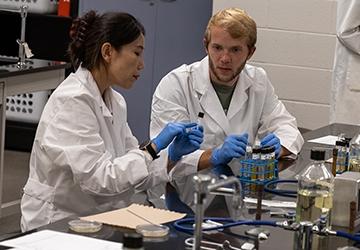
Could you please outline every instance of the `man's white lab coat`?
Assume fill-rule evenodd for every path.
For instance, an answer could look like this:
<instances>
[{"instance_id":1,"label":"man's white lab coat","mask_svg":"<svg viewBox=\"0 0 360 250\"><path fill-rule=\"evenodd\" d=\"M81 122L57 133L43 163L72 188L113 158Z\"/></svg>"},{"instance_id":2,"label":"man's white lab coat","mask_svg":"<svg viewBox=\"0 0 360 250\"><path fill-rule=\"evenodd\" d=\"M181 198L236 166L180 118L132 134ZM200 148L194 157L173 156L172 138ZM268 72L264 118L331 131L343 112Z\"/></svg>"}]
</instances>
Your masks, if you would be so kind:
<instances>
[{"instance_id":1,"label":"man's white lab coat","mask_svg":"<svg viewBox=\"0 0 360 250\"><path fill-rule=\"evenodd\" d=\"M288 113L283 104L274 93L274 89L265 72L262 68L246 65L241 73L233 94L229 108L226 116L218 97L210 81L209 75L208 56L201 61L188 65L184 65L172 71L161 80L153 96L150 131L151 137L158 134L168 121L197 121L198 112L204 112L204 117L200 122L204 129L204 140L200 149L182 158L170 173L174 184L178 190L182 200L192 207L194 191L191 177L197 172L197 165L203 150L221 146L227 136L233 134L249 133L249 141L252 145L256 138L260 139L272 131L280 138L282 145L295 155L298 154L303 144L303 139L297 127L296 119ZM148 191L150 196L155 197L164 192L164 187L157 187ZM234 159L229 164L236 176L240 168L239 160Z\"/></svg>"},{"instance_id":2,"label":"man's white lab coat","mask_svg":"<svg viewBox=\"0 0 360 250\"><path fill-rule=\"evenodd\" d=\"M332 80L330 116L330 123L343 123L359 125L360 123L360 0L338 0L337 23L337 39L334 67Z\"/></svg>"},{"instance_id":3,"label":"man's white lab coat","mask_svg":"<svg viewBox=\"0 0 360 250\"><path fill-rule=\"evenodd\" d=\"M71 215L80 215L91 210L103 211L128 206L135 198L137 193L168 179L166 168L162 157L153 162L150 155L138 149L138 141L132 134L127 122L127 113L125 101L121 95L110 88L105 91L104 100L90 72L83 68L79 68L76 73L69 76L55 91L51 96L43 111L38 127L31 154L29 178L24 188L24 192L21 202L22 219L21 224L23 231L47 224ZM138 200L145 201L145 195Z\"/></svg>"}]
</instances>

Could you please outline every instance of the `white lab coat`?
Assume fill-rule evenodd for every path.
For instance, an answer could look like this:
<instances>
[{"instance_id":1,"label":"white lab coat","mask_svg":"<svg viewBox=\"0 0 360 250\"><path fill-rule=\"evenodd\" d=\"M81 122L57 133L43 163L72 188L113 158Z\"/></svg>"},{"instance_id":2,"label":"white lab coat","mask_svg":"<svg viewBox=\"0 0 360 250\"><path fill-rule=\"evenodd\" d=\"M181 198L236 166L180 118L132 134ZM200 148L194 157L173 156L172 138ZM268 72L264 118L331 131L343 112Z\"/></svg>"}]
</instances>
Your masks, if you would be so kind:
<instances>
[{"instance_id":1,"label":"white lab coat","mask_svg":"<svg viewBox=\"0 0 360 250\"><path fill-rule=\"evenodd\" d=\"M338 38L336 46L335 59L333 72L330 107L330 123L343 123L359 125L360 123L360 41L360 0L338 0L337 25L337 36Z\"/></svg>"},{"instance_id":2,"label":"white lab coat","mask_svg":"<svg viewBox=\"0 0 360 250\"><path fill-rule=\"evenodd\" d=\"M197 116L200 111L204 113L204 117L200 122L204 128L204 141L201 145L201 149L183 157L170 173L172 180L179 192L181 200L193 207L193 188L192 177L197 171L197 165L203 150L221 146L227 135L234 134L249 133L249 141L252 145L256 138L261 138L271 132L275 133L280 139L282 145L295 155L298 154L303 144L303 139L297 127L296 119L288 113L283 104L274 93L274 89L265 72L262 68L246 65L241 73L233 94L228 111L226 115L215 91L211 84L209 76L208 56L201 61L188 65L184 65L172 71L161 80L153 96L150 131L151 136L158 134L168 121L197 121ZM164 192L164 187L157 187L148 191L149 195L156 196ZM235 174L239 173L240 165L238 160L234 160L229 164Z\"/></svg>"},{"instance_id":3,"label":"white lab coat","mask_svg":"<svg viewBox=\"0 0 360 250\"><path fill-rule=\"evenodd\" d=\"M120 94L110 88L105 91L104 100L90 72L83 68L79 68L76 73L72 74L59 85L48 101L43 111L38 127L31 154L29 178L24 188L24 192L21 202L22 219L21 226L23 231L47 224L71 215L80 215L91 210L103 211L128 206L135 198L138 202L145 201L146 195L142 199L134 195L162 181L167 182L168 178L165 162L163 156L153 162L150 155L138 149L138 141L132 134L127 122L127 113L125 100Z\"/></svg>"}]
</instances>

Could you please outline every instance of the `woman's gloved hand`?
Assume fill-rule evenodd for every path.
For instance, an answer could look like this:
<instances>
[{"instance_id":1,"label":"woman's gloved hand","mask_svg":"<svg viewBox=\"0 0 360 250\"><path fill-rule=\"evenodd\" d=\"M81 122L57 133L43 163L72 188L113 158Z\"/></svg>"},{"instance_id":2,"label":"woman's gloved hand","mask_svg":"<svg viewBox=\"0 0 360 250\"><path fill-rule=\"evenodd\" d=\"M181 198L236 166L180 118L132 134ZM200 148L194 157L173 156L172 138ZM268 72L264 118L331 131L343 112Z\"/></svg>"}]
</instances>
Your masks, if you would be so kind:
<instances>
[{"instance_id":1,"label":"woman's gloved hand","mask_svg":"<svg viewBox=\"0 0 360 250\"><path fill-rule=\"evenodd\" d=\"M232 160L234 158L238 158L245 155L247 143L248 143L248 133L243 133L245 134L237 135L229 135L225 140L223 144L220 148L214 149L212 152L211 158L210 160L213 166L222 165L222 164L226 164Z\"/></svg>"},{"instance_id":2,"label":"woman's gloved hand","mask_svg":"<svg viewBox=\"0 0 360 250\"><path fill-rule=\"evenodd\" d=\"M169 159L174 162L180 160L180 158L184 155L191 153L200 148L200 146L203 141L203 127L201 126L192 126L186 133L186 131L176 136L176 137L169 147L168 152Z\"/></svg>"},{"instance_id":3,"label":"woman's gloved hand","mask_svg":"<svg viewBox=\"0 0 360 250\"><path fill-rule=\"evenodd\" d=\"M154 143L156 147L157 153L164 149L165 148L173 141L176 136L186 132L186 128L188 128L193 127L197 125L196 123L168 123L164 128L152 141L152 143Z\"/></svg>"},{"instance_id":4,"label":"woman's gloved hand","mask_svg":"<svg viewBox=\"0 0 360 250\"><path fill-rule=\"evenodd\" d=\"M274 133L270 133L264 137L261 141L261 146L264 147L269 147L274 146L275 150L275 157L278 158L281 150L281 145L280 140Z\"/></svg>"}]
</instances>

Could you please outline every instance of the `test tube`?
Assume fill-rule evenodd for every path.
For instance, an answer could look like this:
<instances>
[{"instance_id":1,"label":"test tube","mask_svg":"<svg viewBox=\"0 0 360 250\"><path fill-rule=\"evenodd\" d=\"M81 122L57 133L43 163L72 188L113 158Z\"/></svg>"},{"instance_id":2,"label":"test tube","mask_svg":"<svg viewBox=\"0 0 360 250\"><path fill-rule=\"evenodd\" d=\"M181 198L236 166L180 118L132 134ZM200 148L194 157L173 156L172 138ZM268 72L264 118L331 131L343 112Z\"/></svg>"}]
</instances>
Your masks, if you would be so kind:
<instances>
[{"instance_id":1,"label":"test tube","mask_svg":"<svg viewBox=\"0 0 360 250\"><path fill-rule=\"evenodd\" d=\"M249 145L247 145L246 148L245 157L244 155L245 164L243 164L243 167L245 167L244 171L243 169L244 175L244 177L248 178L250 177L251 169L251 164L248 163L251 161L252 157L252 147Z\"/></svg>"},{"instance_id":2,"label":"test tube","mask_svg":"<svg viewBox=\"0 0 360 250\"><path fill-rule=\"evenodd\" d=\"M346 161L346 156L347 152L346 141L340 140L342 141L336 141L335 146L336 150L337 148L336 166L336 172L338 173L342 173L346 171L346 166L347 168Z\"/></svg>"},{"instance_id":3,"label":"test tube","mask_svg":"<svg viewBox=\"0 0 360 250\"><path fill-rule=\"evenodd\" d=\"M201 123L202 118L204 117L204 113L200 111L198 114L197 121L197 125L198 123L197 128L198 128Z\"/></svg>"},{"instance_id":4,"label":"test tube","mask_svg":"<svg viewBox=\"0 0 360 250\"><path fill-rule=\"evenodd\" d=\"M192 130L195 129L199 129L199 125L201 125L201 121L204 116L204 113L203 112L199 112L197 118L196 122L197 124L198 125L188 128L186 128L186 133L188 133Z\"/></svg>"},{"instance_id":5,"label":"test tube","mask_svg":"<svg viewBox=\"0 0 360 250\"><path fill-rule=\"evenodd\" d=\"M256 187L257 185L255 184L259 177L258 174L259 170L260 158L260 150L261 150L258 146L254 146L252 152L251 170L251 183L252 181L251 187L251 191L256 191ZM250 164L249 165L250 167Z\"/></svg>"}]
</instances>

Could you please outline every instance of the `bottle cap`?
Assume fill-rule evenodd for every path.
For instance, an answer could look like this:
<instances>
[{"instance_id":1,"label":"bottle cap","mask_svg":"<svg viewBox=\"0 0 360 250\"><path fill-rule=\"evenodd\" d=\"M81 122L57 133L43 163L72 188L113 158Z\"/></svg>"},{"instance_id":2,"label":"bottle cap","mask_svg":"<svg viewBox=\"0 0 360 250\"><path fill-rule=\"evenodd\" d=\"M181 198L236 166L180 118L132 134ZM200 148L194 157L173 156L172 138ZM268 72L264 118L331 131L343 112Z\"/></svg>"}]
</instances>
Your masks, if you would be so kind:
<instances>
[{"instance_id":1,"label":"bottle cap","mask_svg":"<svg viewBox=\"0 0 360 250\"><path fill-rule=\"evenodd\" d=\"M345 137L344 140L345 141L349 143L350 142L352 138L350 137Z\"/></svg>"},{"instance_id":2,"label":"bottle cap","mask_svg":"<svg viewBox=\"0 0 360 250\"><path fill-rule=\"evenodd\" d=\"M261 149L261 153L262 153L266 154L271 153L275 151L275 147L273 146L269 146L265 147L262 147Z\"/></svg>"},{"instance_id":3,"label":"bottle cap","mask_svg":"<svg viewBox=\"0 0 360 250\"><path fill-rule=\"evenodd\" d=\"M261 152L261 148L259 147L255 147L257 146L253 147L252 152L253 154L257 154Z\"/></svg>"},{"instance_id":4,"label":"bottle cap","mask_svg":"<svg viewBox=\"0 0 360 250\"><path fill-rule=\"evenodd\" d=\"M325 150L320 148L315 148L311 149L311 151L310 158L313 160L325 160Z\"/></svg>"},{"instance_id":5,"label":"bottle cap","mask_svg":"<svg viewBox=\"0 0 360 250\"><path fill-rule=\"evenodd\" d=\"M143 245L143 238L141 234L135 233L124 233L123 238L123 247L132 248L136 249L137 248L141 248Z\"/></svg>"},{"instance_id":6,"label":"bottle cap","mask_svg":"<svg viewBox=\"0 0 360 250\"><path fill-rule=\"evenodd\" d=\"M203 118L204 117L204 113L203 112L199 112L198 115L199 118Z\"/></svg>"},{"instance_id":7,"label":"bottle cap","mask_svg":"<svg viewBox=\"0 0 360 250\"><path fill-rule=\"evenodd\" d=\"M337 140L339 141L336 141L335 145L337 146L341 146L345 147L347 143L348 142L341 140Z\"/></svg>"}]
</instances>

